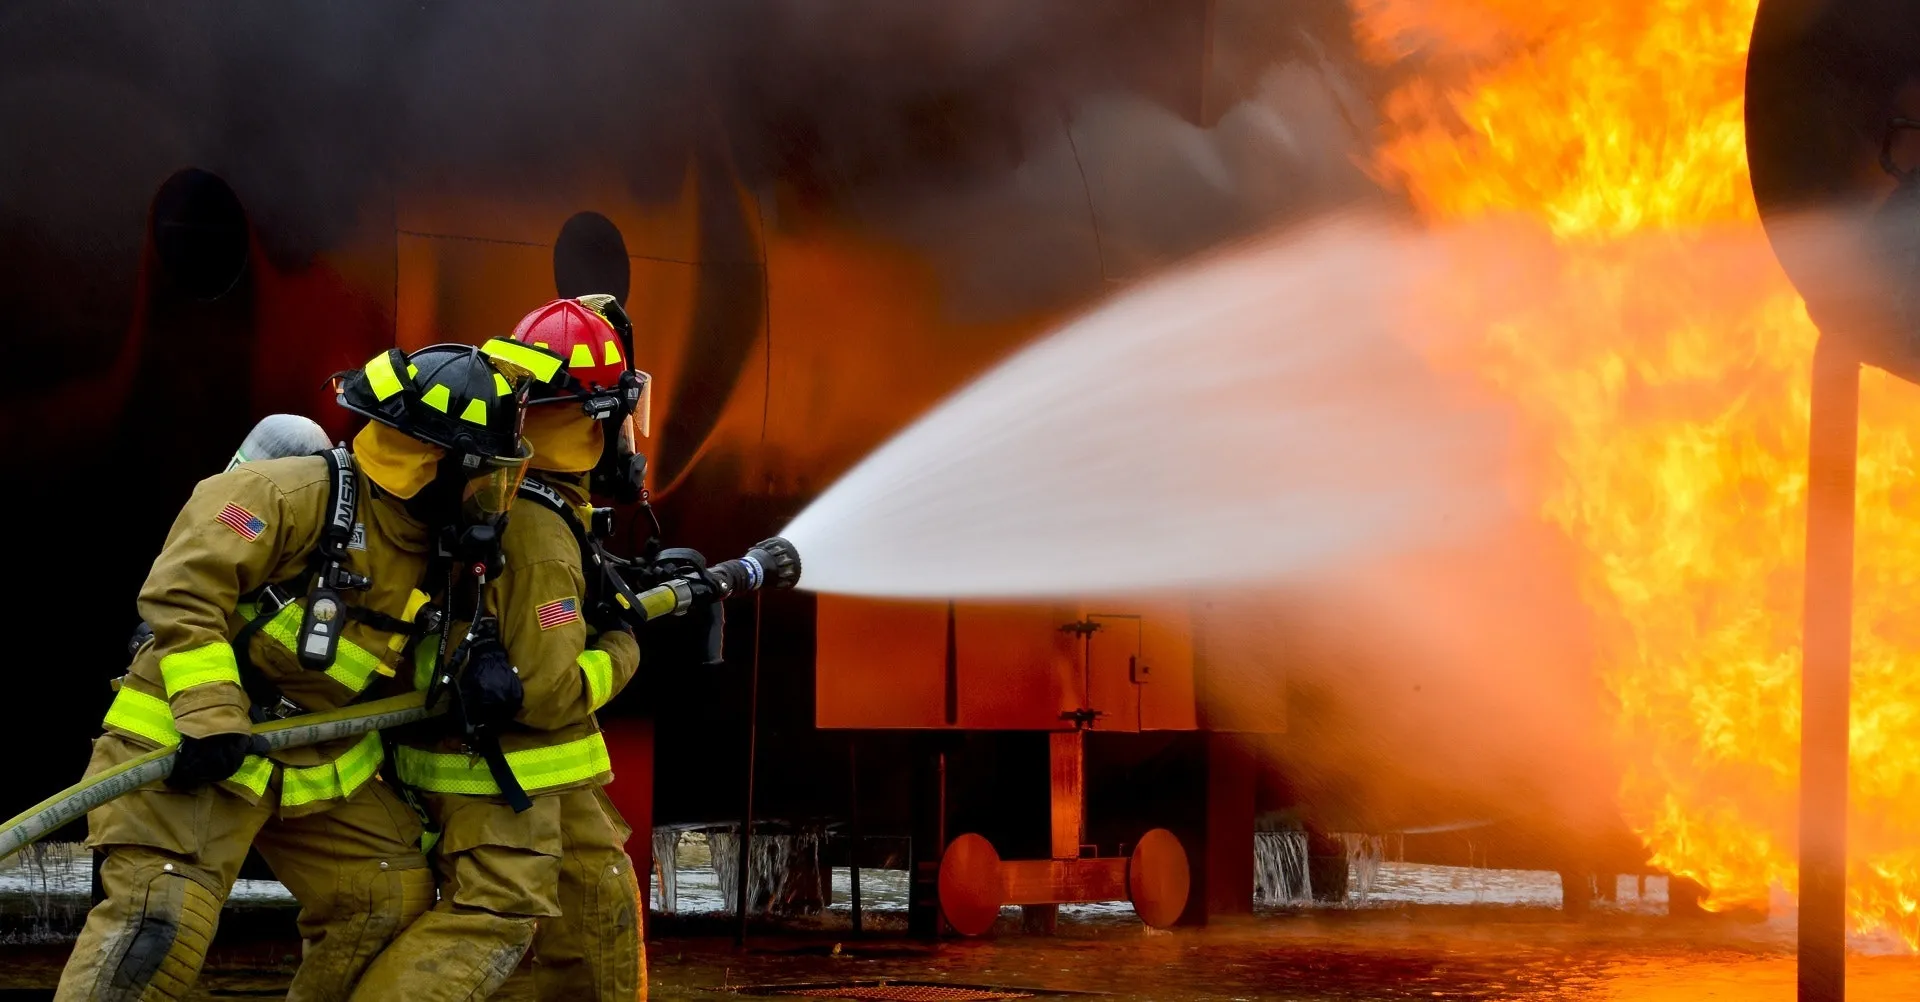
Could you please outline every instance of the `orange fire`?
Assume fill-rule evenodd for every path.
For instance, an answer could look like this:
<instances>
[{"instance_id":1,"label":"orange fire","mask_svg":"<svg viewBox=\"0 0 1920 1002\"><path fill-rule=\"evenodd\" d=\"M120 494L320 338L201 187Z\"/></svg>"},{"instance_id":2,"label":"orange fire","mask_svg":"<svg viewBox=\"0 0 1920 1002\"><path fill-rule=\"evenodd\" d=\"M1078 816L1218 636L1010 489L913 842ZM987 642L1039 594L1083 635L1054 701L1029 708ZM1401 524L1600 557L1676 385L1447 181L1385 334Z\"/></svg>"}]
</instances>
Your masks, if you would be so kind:
<instances>
[{"instance_id":1,"label":"orange fire","mask_svg":"<svg viewBox=\"0 0 1920 1002\"><path fill-rule=\"evenodd\" d=\"M1582 553L1582 591L1595 616L1600 673L1613 697L1623 810L1660 866L1708 886L1710 908L1767 907L1772 889L1796 886L1800 638L1809 363L1817 331L1767 250L1747 178L1742 120L1743 64L1757 0L1358 0L1361 42L1371 58L1404 74L1384 105L1387 131L1375 165L1435 225L1519 216L1552 234L1550 261L1527 261L1525 290L1502 290L1504 305L1479 324L1473 367L1516 405L1540 458L1527 473L1541 516L1566 533ZM1920 503L1916 450L1920 391L1869 369L1862 392L1852 748L1851 909L1856 930L1890 933L1920 948Z\"/></svg>"}]
</instances>

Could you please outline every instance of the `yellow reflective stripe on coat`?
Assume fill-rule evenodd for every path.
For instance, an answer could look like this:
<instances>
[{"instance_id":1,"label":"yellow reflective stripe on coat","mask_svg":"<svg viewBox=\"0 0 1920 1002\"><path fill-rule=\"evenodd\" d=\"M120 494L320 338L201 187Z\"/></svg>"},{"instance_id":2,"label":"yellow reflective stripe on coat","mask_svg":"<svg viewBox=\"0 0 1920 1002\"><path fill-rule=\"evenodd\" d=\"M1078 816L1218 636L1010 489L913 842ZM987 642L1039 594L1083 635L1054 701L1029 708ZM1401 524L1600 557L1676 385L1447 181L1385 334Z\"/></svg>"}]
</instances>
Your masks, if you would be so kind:
<instances>
[{"instance_id":1,"label":"yellow reflective stripe on coat","mask_svg":"<svg viewBox=\"0 0 1920 1002\"><path fill-rule=\"evenodd\" d=\"M164 656L159 665L168 699L192 686L216 682L229 682L236 685L241 684L234 653L227 641L217 641L192 650L177 652Z\"/></svg>"},{"instance_id":2,"label":"yellow reflective stripe on coat","mask_svg":"<svg viewBox=\"0 0 1920 1002\"><path fill-rule=\"evenodd\" d=\"M131 733L163 746L170 746L179 743L179 737L169 703L165 700L123 685L118 692L104 719L103 724Z\"/></svg>"},{"instance_id":3,"label":"yellow reflective stripe on coat","mask_svg":"<svg viewBox=\"0 0 1920 1002\"><path fill-rule=\"evenodd\" d=\"M322 800L343 799L350 796L375 775L383 758L383 748L378 732L370 732L348 751L332 761L321 765L301 768L286 767L283 771L281 807L295 807Z\"/></svg>"},{"instance_id":4,"label":"yellow reflective stripe on coat","mask_svg":"<svg viewBox=\"0 0 1920 1002\"><path fill-rule=\"evenodd\" d=\"M163 699L123 686L118 692L104 719L102 724L137 735L164 747L176 746L180 740L168 703ZM244 787L257 796L264 796L272 773L272 762L258 755L248 755L228 780Z\"/></svg>"},{"instance_id":5,"label":"yellow reflective stripe on coat","mask_svg":"<svg viewBox=\"0 0 1920 1002\"><path fill-rule=\"evenodd\" d=\"M577 740L551 746L506 752L507 764L528 793L592 779L612 769L604 738L597 733ZM472 795L498 795L500 791L484 760L462 753L431 752L402 746L396 750L397 773L401 782L433 792Z\"/></svg>"},{"instance_id":6,"label":"yellow reflective stripe on coat","mask_svg":"<svg viewBox=\"0 0 1920 1002\"><path fill-rule=\"evenodd\" d=\"M273 764L269 759L255 755L248 755L238 770L228 778L229 782L235 783L248 789L256 796L264 796L272 774Z\"/></svg>"},{"instance_id":7,"label":"yellow reflective stripe on coat","mask_svg":"<svg viewBox=\"0 0 1920 1002\"><path fill-rule=\"evenodd\" d=\"M594 650L585 650L576 659L585 678L589 691L592 710L598 710L612 697L613 669L610 655L606 651Z\"/></svg>"},{"instance_id":8,"label":"yellow reflective stripe on coat","mask_svg":"<svg viewBox=\"0 0 1920 1002\"><path fill-rule=\"evenodd\" d=\"M355 694L364 690L375 673L391 675L392 671L376 655L342 637L337 646L334 662L324 673ZM298 631L305 609L296 601L284 606L259 630L297 655L298 651ZM242 605L241 610L244 616L247 607Z\"/></svg>"}]
</instances>

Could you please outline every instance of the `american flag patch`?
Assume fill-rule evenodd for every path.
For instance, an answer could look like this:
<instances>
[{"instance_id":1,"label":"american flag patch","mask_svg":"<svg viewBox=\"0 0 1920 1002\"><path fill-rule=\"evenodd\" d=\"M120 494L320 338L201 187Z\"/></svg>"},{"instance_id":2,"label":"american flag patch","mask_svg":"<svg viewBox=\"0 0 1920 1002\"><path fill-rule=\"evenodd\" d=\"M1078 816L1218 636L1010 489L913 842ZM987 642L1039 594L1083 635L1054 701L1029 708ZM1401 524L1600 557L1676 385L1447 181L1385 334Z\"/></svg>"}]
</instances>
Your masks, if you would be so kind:
<instances>
[{"instance_id":1,"label":"american flag patch","mask_svg":"<svg viewBox=\"0 0 1920 1002\"><path fill-rule=\"evenodd\" d=\"M578 620L577 599L570 597L550 602L540 606L535 610L540 630L548 630L574 622Z\"/></svg>"},{"instance_id":2,"label":"american flag patch","mask_svg":"<svg viewBox=\"0 0 1920 1002\"><path fill-rule=\"evenodd\" d=\"M250 542L256 540L266 527L262 520L237 504L229 503L217 514L217 520L224 524Z\"/></svg>"}]
</instances>

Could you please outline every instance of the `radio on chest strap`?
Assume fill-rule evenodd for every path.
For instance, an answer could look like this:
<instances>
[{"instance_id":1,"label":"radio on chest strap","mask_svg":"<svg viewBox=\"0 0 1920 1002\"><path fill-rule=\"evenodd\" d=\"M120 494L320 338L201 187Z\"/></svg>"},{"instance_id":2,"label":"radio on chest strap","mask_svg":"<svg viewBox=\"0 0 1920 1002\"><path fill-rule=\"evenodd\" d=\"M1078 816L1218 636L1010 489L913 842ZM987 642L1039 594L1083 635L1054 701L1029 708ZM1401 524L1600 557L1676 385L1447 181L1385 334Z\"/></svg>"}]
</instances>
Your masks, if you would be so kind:
<instances>
[{"instance_id":1,"label":"radio on chest strap","mask_svg":"<svg viewBox=\"0 0 1920 1002\"><path fill-rule=\"evenodd\" d=\"M358 496L356 474L350 453L343 447L336 447L321 454L327 463L330 475L327 514L314 553L314 577L297 640L296 658L303 667L321 671L333 665L347 617L341 591L363 589L370 585L370 579L347 570L348 550L354 538Z\"/></svg>"}]
</instances>

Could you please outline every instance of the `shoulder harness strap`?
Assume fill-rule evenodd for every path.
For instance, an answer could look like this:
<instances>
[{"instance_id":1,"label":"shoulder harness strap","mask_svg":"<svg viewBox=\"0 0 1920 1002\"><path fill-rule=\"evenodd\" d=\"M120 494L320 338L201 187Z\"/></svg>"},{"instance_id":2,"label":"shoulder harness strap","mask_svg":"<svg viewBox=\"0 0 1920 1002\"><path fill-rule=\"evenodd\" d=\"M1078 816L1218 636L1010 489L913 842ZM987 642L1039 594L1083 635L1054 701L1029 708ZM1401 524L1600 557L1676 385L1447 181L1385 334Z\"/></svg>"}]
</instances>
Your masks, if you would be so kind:
<instances>
[{"instance_id":1,"label":"shoulder harness strap","mask_svg":"<svg viewBox=\"0 0 1920 1002\"><path fill-rule=\"evenodd\" d=\"M563 518L579 545L587 591L584 598L589 607L607 606L614 613L637 608L637 598L631 586L619 572L627 563L611 553L601 544L598 525L590 528L582 523L576 509L548 485L531 479L524 479L519 488L520 495L556 512ZM597 514L606 509L595 509Z\"/></svg>"},{"instance_id":2,"label":"shoulder harness strap","mask_svg":"<svg viewBox=\"0 0 1920 1002\"><path fill-rule=\"evenodd\" d=\"M356 519L358 495L356 472L350 452L341 445L321 453L328 466L330 477L327 516L312 557L313 579L298 639L297 658L303 667L321 671L333 665L341 633L346 621L346 606L339 592L343 589L364 589L371 581L346 569Z\"/></svg>"},{"instance_id":3,"label":"shoulder harness strap","mask_svg":"<svg viewBox=\"0 0 1920 1002\"><path fill-rule=\"evenodd\" d=\"M347 548L352 539L356 522L358 496L356 473L350 453L343 447L336 447L321 453L329 468L328 521L323 525L318 551L324 558L345 561Z\"/></svg>"}]
</instances>

